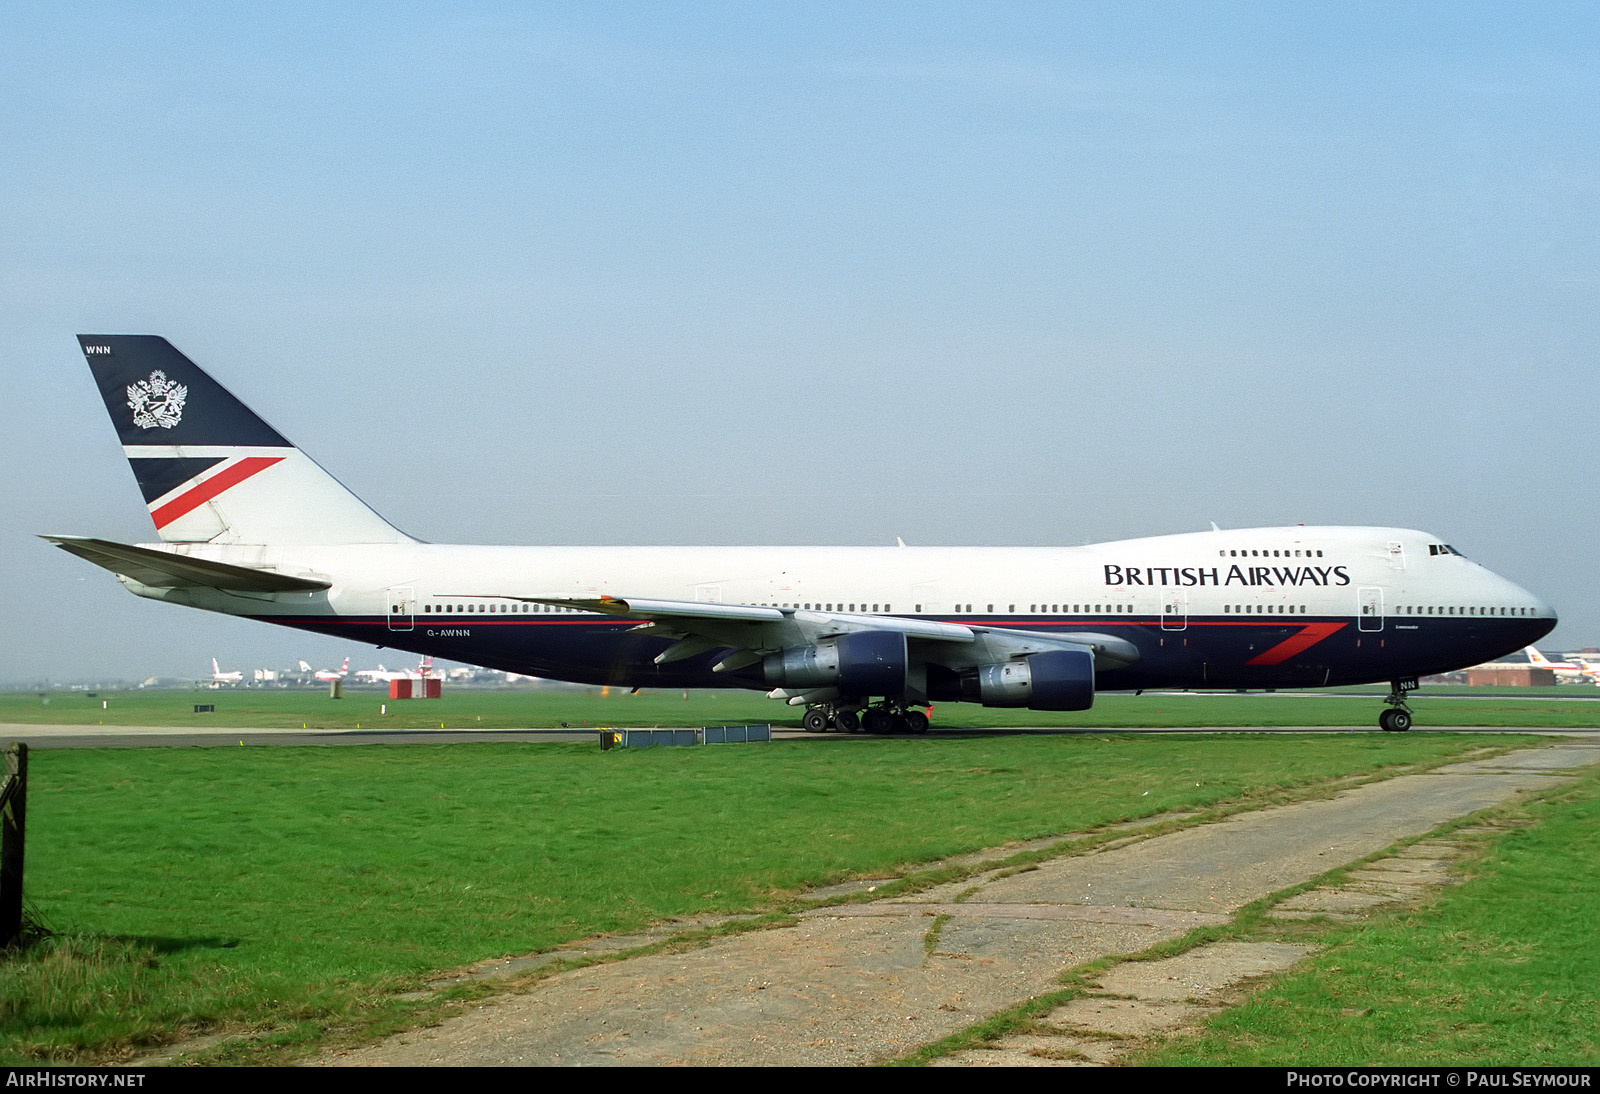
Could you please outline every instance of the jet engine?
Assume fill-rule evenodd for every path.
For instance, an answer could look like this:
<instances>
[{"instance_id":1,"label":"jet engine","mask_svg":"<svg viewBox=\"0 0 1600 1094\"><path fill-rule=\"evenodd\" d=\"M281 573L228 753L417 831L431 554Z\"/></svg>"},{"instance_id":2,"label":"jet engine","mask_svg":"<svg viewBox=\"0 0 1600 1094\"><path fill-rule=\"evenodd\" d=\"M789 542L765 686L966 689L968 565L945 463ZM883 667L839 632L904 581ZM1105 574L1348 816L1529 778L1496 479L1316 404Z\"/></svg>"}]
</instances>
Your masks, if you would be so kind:
<instances>
[{"instance_id":1,"label":"jet engine","mask_svg":"<svg viewBox=\"0 0 1600 1094\"><path fill-rule=\"evenodd\" d=\"M763 657L763 671L767 683L779 687L837 687L841 693L868 696L899 696L906 691L908 662L906 636L903 632L871 630L851 633L823 640L811 646L793 647Z\"/></svg>"},{"instance_id":2,"label":"jet engine","mask_svg":"<svg viewBox=\"0 0 1600 1094\"><path fill-rule=\"evenodd\" d=\"M963 697L993 707L1026 707L1037 710L1085 710L1092 707L1094 696L1094 654L1088 650L1062 650L1037 653L1022 659L981 666L974 675L962 679Z\"/></svg>"}]
</instances>

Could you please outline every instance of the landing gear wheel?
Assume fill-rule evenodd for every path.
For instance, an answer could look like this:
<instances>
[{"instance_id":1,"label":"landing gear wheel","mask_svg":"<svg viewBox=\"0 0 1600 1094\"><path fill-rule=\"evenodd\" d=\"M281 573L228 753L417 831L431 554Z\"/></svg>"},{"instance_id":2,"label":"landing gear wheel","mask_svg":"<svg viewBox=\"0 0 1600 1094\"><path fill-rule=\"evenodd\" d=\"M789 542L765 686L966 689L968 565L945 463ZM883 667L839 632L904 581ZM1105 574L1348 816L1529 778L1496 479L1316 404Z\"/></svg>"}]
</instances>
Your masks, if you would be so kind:
<instances>
[{"instance_id":1,"label":"landing gear wheel","mask_svg":"<svg viewBox=\"0 0 1600 1094\"><path fill-rule=\"evenodd\" d=\"M1410 730L1412 723L1412 717L1409 711L1396 708L1392 708L1384 711L1380 714L1379 725L1384 732L1404 732Z\"/></svg>"},{"instance_id":2,"label":"landing gear wheel","mask_svg":"<svg viewBox=\"0 0 1600 1094\"><path fill-rule=\"evenodd\" d=\"M912 734L922 734L927 732L929 727L929 719L923 712L914 710L907 712L904 716L906 731Z\"/></svg>"},{"instance_id":3,"label":"landing gear wheel","mask_svg":"<svg viewBox=\"0 0 1600 1094\"><path fill-rule=\"evenodd\" d=\"M880 707L872 707L862 713L862 726L865 732L876 734L882 734L893 733L896 728L896 720L890 712Z\"/></svg>"},{"instance_id":4,"label":"landing gear wheel","mask_svg":"<svg viewBox=\"0 0 1600 1094\"><path fill-rule=\"evenodd\" d=\"M1405 697L1408 692L1416 690L1419 682L1414 678L1395 679L1391 684L1391 690L1384 702L1388 708L1380 714L1379 725L1384 732L1406 732L1412 727L1412 715Z\"/></svg>"},{"instance_id":5,"label":"landing gear wheel","mask_svg":"<svg viewBox=\"0 0 1600 1094\"><path fill-rule=\"evenodd\" d=\"M843 711L836 714L833 720L836 728L842 732L855 733L860 731L860 717L853 711Z\"/></svg>"},{"instance_id":6,"label":"landing gear wheel","mask_svg":"<svg viewBox=\"0 0 1600 1094\"><path fill-rule=\"evenodd\" d=\"M828 729L830 719L825 711L817 707L812 707L807 710L802 719L802 725L805 731L812 733L822 733Z\"/></svg>"}]
</instances>

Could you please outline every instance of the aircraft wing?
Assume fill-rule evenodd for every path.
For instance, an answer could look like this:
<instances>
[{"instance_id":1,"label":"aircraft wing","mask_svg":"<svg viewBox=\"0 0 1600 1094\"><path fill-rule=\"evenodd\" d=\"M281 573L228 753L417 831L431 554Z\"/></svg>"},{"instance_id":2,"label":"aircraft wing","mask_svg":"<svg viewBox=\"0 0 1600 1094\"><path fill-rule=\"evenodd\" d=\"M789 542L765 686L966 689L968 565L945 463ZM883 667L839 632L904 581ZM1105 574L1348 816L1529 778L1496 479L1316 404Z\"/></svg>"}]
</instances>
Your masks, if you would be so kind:
<instances>
[{"instance_id":1,"label":"aircraft wing","mask_svg":"<svg viewBox=\"0 0 1600 1094\"><path fill-rule=\"evenodd\" d=\"M259 593L324 590L331 587L331 582L228 564L88 537L66 536L40 536L62 549L121 576L153 588L208 587L229 592L252 592Z\"/></svg>"},{"instance_id":2,"label":"aircraft wing","mask_svg":"<svg viewBox=\"0 0 1600 1094\"><path fill-rule=\"evenodd\" d=\"M537 602L569 606L582 610L624 617L648 619L665 629L677 626L690 631L697 625L731 623L779 624L787 622L817 630L816 638L866 629L894 630L932 640L969 641L974 631L966 626L890 616L827 612L769 606L603 596L595 600L529 598Z\"/></svg>"},{"instance_id":3,"label":"aircraft wing","mask_svg":"<svg viewBox=\"0 0 1600 1094\"><path fill-rule=\"evenodd\" d=\"M605 596L597 598L508 598L645 621L640 628L679 640L655 659L658 665L726 647L730 651L714 668L726 671L754 663L766 654L860 631L901 632L922 660L959 670L1055 650L1087 650L1094 654L1097 669L1113 669L1138 661L1138 648L1124 638L1095 632L1035 633L1017 629L952 623L887 615L859 614L752 605Z\"/></svg>"}]
</instances>

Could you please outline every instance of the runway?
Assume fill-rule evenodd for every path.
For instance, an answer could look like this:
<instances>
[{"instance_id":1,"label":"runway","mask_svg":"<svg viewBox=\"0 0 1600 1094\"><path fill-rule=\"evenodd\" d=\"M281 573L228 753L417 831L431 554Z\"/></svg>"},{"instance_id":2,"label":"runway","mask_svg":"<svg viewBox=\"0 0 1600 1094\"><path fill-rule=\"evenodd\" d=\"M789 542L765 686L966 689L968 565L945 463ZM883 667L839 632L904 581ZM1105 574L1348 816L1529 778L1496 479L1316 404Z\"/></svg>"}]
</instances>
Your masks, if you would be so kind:
<instances>
[{"instance_id":1,"label":"runway","mask_svg":"<svg viewBox=\"0 0 1600 1094\"><path fill-rule=\"evenodd\" d=\"M223 747L272 747L505 743L573 743L599 740L595 728L573 729L438 730L428 729L384 730L312 729L297 731L280 728L244 727L216 727L199 730L189 727L48 725L0 723L0 744L19 740L36 749L65 748Z\"/></svg>"},{"instance_id":2,"label":"runway","mask_svg":"<svg viewBox=\"0 0 1600 1094\"><path fill-rule=\"evenodd\" d=\"M502 743L551 744L598 743L598 728L538 729L310 729L297 731L281 728L233 727L107 726L0 723L0 745L20 740L33 749L78 748L221 747L277 747ZM1023 727L932 730L929 737L1017 736L1058 736L1124 734L1374 734L1382 732L1370 724L1327 727L1281 726L1251 727ZM1589 737L1600 735L1596 728L1420 726L1411 732L1443 732L1495 735L1516 734ZM796 729L773 729L773 740L805 740L823 744L872 741L881 738L863 734L812 734Z\"/></svg>"}]
</instances>

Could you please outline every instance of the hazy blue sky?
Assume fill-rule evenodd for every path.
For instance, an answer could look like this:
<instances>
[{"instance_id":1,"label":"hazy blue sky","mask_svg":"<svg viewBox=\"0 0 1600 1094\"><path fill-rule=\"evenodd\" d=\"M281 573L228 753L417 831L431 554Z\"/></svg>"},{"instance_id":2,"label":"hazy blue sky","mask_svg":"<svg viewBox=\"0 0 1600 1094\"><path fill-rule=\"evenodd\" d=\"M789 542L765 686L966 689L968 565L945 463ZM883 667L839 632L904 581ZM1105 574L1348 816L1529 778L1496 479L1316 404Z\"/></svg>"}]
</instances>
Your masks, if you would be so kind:
<instances>
[{"instance_id":1,"label":"hazy blue sky","mask_svg":"<svg viewBox=\"0 0 1600 1094\"><path fill-rule=\"evenodd\" d=\"M9 396L0 449L14 484L0 548L9 652L0 678L204 673L213 654L230 667L379 660L370 649L137 600L102 572L32 537L41 531L152 539L149 520L72 336L78 332L163 333L402 528L430 540L475 542L1069 544L1222 525L1357 523L1426 528L1554 603L1564 618L1551 646L1600 644L1594 531L1600 293L1600 11L1590 4L453 4L0 4L0 365Z\"/></svg>"}]
</instances>

